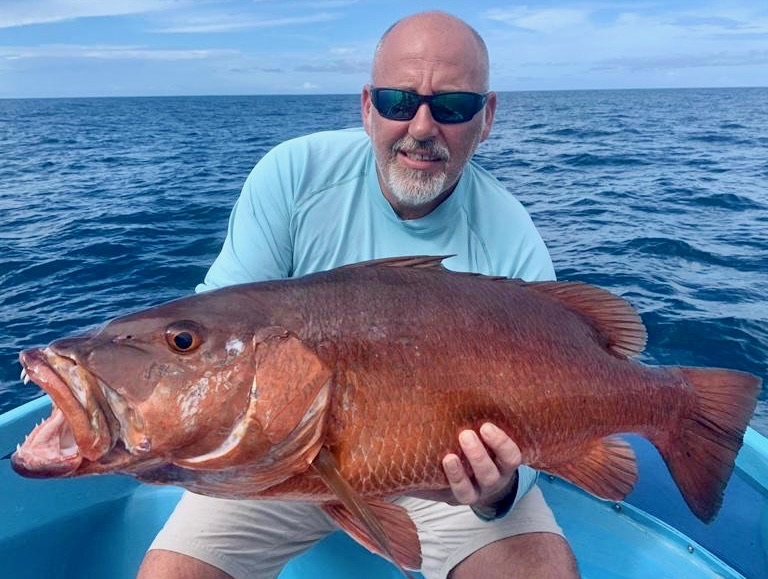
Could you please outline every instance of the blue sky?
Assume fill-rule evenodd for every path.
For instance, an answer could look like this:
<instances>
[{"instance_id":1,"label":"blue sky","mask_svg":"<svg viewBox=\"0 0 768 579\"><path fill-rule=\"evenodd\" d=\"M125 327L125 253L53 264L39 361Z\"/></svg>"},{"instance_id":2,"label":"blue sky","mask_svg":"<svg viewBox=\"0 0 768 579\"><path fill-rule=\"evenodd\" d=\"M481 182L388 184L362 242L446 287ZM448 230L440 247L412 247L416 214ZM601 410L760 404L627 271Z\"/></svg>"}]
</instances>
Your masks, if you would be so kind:
<instances>
[{"instance_id":1,"label":"blue sky","mask_svg":"<svg viewBox=\"0 0 768 579\"><path fill-rule=\"evenodd\" d=\"M397 18L421 10L439 8L463 17L486 38L492 58L492 89L501 90L749 86L768 86L768 4L767 0L547 1L462 0L438 2L375 0L0 0L0 97L119 96L148 95L354 93L367 81L372 52L379 35Z\"/></svg>"}]
</instances>

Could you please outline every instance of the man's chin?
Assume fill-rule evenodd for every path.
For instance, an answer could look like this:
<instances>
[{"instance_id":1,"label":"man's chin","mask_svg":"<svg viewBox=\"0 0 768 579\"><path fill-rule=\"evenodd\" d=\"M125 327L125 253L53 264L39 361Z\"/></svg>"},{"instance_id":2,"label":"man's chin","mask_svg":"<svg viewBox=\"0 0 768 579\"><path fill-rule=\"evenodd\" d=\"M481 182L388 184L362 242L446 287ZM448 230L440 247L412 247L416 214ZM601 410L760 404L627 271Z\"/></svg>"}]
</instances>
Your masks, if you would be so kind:
<instances>
[{"instance_id":1,"label":"man's chin","mask_svg":"<svg viewBox=\"0 0 768 579\"><path fill-rule=\"evenodd\" d=\"M414 179L393 178L388 184L390 192L400 205L413 208L417 208L429 205L433 203L443 195L445 188L445 175L440 175L439 178L431 178L427 180L422 178Z\"/></svg>"},{"instance_id":2,"label":"man's chin","mask_svg":"<svg viewBox=\"0 0 768 579\"><path fill-rule=\"evenodd\" d=\"M413 209L417 209L429 206L439 199L443 192L425 194L417 192L406 192L390 189L392 195L395 199L400 207Z\"/></svg>"}]
</instances>

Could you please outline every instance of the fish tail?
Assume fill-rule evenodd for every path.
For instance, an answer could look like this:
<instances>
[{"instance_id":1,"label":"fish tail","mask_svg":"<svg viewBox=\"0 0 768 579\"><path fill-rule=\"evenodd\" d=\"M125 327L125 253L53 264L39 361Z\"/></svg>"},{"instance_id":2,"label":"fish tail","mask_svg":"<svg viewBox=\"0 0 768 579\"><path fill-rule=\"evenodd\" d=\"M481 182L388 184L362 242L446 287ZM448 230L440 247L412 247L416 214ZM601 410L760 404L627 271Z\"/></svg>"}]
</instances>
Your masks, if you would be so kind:
<instances>
[{"instance_id":1,"label":"fish tail","mask_svg":"<svg viewBox=\"0 0 768 579\"><path fill-rule=\"evenodd\" d=\"M694 400L687 414L680 420L678 429L653 438L686 502L696 516L705 522L710 522L720 509L725 488L734 467L736 456L742 445L744 434L755 408L761 380L755 376L743 372L721 369L687 368L680 368L685 380L695 393Z\"/></svg>"}]
</instances>

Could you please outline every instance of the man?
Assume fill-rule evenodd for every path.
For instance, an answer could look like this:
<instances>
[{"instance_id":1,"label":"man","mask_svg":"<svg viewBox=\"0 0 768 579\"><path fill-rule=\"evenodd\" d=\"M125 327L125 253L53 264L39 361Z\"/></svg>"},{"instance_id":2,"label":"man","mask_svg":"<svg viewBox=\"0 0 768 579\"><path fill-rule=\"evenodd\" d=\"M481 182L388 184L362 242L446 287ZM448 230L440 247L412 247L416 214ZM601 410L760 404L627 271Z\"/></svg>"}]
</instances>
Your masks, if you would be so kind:
<instances>
[{"instance_id":1,"label":"man","mask_svg":"<svg viewBox=\"0 0 768 579\"><path fill-rule=\"evenodd\" d=\"M496 95L488 90L488 57L484 42L472 28L446 13L428 12L401 20L383 35L374 57L372 84L364 87L361 98L364 130L323 132L283 143L265 156L253 170L232 213L226 242L199 290L243 282L300 275L366 259L409 254L457 254L445 262L449 268L513 277L552 279L554 274L548 253L525 210L500 184L469 160L479 144L488 137L496 108ZM464 431L458 441L472 468L466 472L457 455L447 455L442 463L452 491L435 497L460 506L409 497L396 500L408 510L418 528L423 557L422 573L428 578L569 577L578 575L572 554L541 495L532 469L520 466L520 451L513 441L491 424L482 425L480 432ZM288 502L219 500L187 493L148 554L139 573L140 579L179 577L275 577L289 559L335 529L332 523L314 506Z\"/></svg>"}]
</instances>

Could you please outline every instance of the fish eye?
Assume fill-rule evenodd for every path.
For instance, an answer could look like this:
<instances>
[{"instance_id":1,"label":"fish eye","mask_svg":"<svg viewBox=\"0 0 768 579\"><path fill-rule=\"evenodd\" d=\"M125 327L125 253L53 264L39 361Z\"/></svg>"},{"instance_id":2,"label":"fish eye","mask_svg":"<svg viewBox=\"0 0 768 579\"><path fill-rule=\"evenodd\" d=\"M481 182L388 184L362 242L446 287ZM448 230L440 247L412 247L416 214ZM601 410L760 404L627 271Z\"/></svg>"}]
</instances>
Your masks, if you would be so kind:
<instances>
[{"instance_id":1,"label":"fish eye","mask_svg":"<svg viewBox=\"0 0 768 579\"><path fill-rule=\"evenodd\" d=\"M204 342L204 333L200 325L195 322L187 320L171 323L165 330L165 337L167 342L171 349L179 353L188 353L197 349Z\"/></svg>"}]
</instances>

